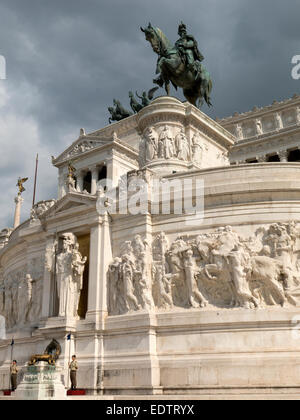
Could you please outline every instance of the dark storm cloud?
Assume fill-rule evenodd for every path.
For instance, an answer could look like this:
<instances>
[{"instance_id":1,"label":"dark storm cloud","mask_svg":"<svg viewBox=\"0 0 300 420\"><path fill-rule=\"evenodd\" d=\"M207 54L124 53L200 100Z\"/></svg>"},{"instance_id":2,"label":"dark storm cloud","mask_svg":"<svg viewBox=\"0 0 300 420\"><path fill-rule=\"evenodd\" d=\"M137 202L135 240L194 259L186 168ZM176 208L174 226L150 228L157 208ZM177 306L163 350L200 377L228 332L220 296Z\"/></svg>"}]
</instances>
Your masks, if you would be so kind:
<instances>
[{"instance_id":1,"label":"dark storm cloud","mask_svg":"<svg viewBox=\"0 0 300 420\"><path fill-rule=\"evenodd\" d=\"M31 169L37 150L41 153L43 171L37 197L43 199L56 194L56 172L51 167L49 160L50 154L57 155L78 135L80 126L90 131L100 128L107 124L108 114L107 109L114 97L119 98L128 108L128 91L150 89L155 72L156 57L139 28L151 21L153 25L160 27L172 41L176 42L178 24L182 19L199 42L199 47L205 58L205 65L211 73L214 81L213 100L214 106L212 110L204 109L211 117L231 115L234 111L247 111L255 105L261 106L290 96L299 90L299 82L291 80L291 59L294 54L300 54L298 17L300 10L299 0L281 2L272 0L187 0L181 3L170 0L50 0L0 0L0 53L6 57L8 79L0 82L0 89L4 87L8 96L0 111L3 120L0 126L0 141L5 153L0 158L0 189L6 188L5 205L1 206L0 222L10 223L12 209L6 210L8 201L13 209L13 200L16 177ZM18 128L27 131L10 134L15 117ZM27 194L28 210L30 206L31 182ZM8 137L15 145L11 150L6 144ZM23 142L28 142L29 151L22 148Z\"/></svg>"}]
</instances>

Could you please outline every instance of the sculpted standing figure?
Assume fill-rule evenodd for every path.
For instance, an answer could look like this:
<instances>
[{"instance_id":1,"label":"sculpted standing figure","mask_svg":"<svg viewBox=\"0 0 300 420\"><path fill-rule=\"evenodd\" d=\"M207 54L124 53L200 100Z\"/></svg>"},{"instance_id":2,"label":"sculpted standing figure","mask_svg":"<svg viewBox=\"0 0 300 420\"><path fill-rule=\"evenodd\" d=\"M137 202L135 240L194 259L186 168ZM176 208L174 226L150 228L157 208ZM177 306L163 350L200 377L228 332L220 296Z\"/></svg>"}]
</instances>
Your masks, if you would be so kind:
<instances>
[{"instance_id":1,"label":"sculpted standing figure","mask_svg":"<svg viewBox=\"0 0 300 420\"><path fill-rule=\"evenodd\" d=\"M243 129L241 125L242 124L237 124L236 127L236 136L238 140L242 140L244 137Z\"/></svg>"},{"instance_id":2,"label":"sculpted standing figure","mask_svg":"<svg viewBox=\"0 0 300 420\"><path fill-rule=\"evenodd\" d=\"M74 192L76 189L76 177L75 179L76 170L72 163L70 161L68 164L68 174L67 183L68 191L70 192Z\"/></svg>"},{"instance_id":3,"label":"sculpted standing figure","mask_svg":"<svg viewBox=\"0 0 300 420\"><path fill-rule=\"evenodd\" d=\"M275 116L276 123L277 127L278 130L279 128L279 130L283 128L283 125L281 113L276 113Z\"/></svg>"},{"instance_id":4,"label":"sculpted standing figure","mask_svg":"<svg viewBox=\"0 0 300 420\"><path fill-rule=\"evenodd\" d=\"M56 268L57 280L57 285L59 300L59 316L64 317L76 317L77 315L80 293L81 288L82 290L82 276L86 259L82 259L81 255L78 250L77 239L72 233L67 233L63 235L63 248L61 253L57 257L57 264Z\"/></svg>"},{"instance_id":5,"label":"sculpted standing figure","mask_svg":"<svg viewBox=\"0 0 300 420\"><path fill-rule=\"evenodd\" d=\"M263 133L262 123L260 119L256 119L255 124L256 122L256 129L257 135L262 135Z\"/></svg>"}]
</instances>

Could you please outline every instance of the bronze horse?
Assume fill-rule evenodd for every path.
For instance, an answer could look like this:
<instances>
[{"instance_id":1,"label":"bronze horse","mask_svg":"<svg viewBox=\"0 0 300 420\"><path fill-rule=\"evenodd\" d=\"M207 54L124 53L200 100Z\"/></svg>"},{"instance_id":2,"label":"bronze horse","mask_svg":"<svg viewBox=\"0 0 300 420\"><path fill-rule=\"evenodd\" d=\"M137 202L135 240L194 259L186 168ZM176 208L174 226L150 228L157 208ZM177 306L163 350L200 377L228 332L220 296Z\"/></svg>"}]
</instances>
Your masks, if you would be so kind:
<instances>
[{"instance_id":1,"label":"bronze horse","mask_svg":"<svg viewBox=\"0 0 300 420\"><path fill-rule=\"evenodd\" d=\"M159 55L156 73L161 75L153 81L162 87L164 84L168 96L170 93L170 81L175 88L179 87L183 89L184 95L189 102L200 108L204 104L204 98L208 106L212 106L210 95L212 88L212 81L208 72L201 63L197 63L199 71L198 77L194 73L184 61L180 53L177 48L173 46L161 29L154 27L149 23L148 27L140 29L145 33L146 40L150 42L155 53Z\"/></svg>"}]
</instances>

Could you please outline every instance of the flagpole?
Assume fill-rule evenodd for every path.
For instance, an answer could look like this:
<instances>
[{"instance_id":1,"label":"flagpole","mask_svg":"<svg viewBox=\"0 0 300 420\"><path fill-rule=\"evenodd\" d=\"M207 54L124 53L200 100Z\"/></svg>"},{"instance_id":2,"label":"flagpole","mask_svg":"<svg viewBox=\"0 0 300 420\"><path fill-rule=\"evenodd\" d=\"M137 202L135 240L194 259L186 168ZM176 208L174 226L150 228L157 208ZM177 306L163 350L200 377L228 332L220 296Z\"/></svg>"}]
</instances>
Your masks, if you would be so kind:
<instances>
[{"instance_id":1,"label":"flagpole","mask_svg":"<svg viewBox=\"0 0 300 420\"><path fill-rule=\"evenodd\" d=\"M68 371L68 377L67 386L67 390L69 390L70 380L70 370L69 366L71 362L71 352L72 336L70 332L67 337L67 339L69 342L69 354Z\"/></svg>"},{"instance_id":2,"label":"flagpole","mask_svg":"<svg viewBox=\"0 0 300 420\"><path fill-rule=\"evenodd\" d=\"M33 200L32 206L33 208L35 204L36 194L37 179L38 167L39 159L39 155L37 154L36 160L35 177L34 181L34 185Z\"/></svg>"}]
</instances>

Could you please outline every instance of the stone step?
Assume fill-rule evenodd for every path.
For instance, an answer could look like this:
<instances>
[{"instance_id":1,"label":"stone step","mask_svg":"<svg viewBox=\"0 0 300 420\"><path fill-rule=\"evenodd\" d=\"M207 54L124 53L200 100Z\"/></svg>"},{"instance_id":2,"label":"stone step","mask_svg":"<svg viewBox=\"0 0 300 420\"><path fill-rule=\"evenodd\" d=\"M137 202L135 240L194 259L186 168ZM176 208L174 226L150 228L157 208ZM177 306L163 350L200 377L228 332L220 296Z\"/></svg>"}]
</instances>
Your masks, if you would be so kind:
<instances>
[{"instance_id":1,"label":"stone step","mask_svg":"<svg viewBox=\"0 0 300 420\"><path fill-rule=\"evenodd\" d=\"M205 401L210 400L214 401L221 400L225 401L238 400L287 400L300 400L300 394L248 394L224 395L221 394L217 395L189 395L191 396L183 395L162 395L158 396L150 395L138 395L134 396L130 395L98 396L69 396L66 401L85 401L89 400L106 401L175 401ZM8 397L0 396L0 401L14 401L17 399L14 397Z\"/></svg>"}]
</instances>

